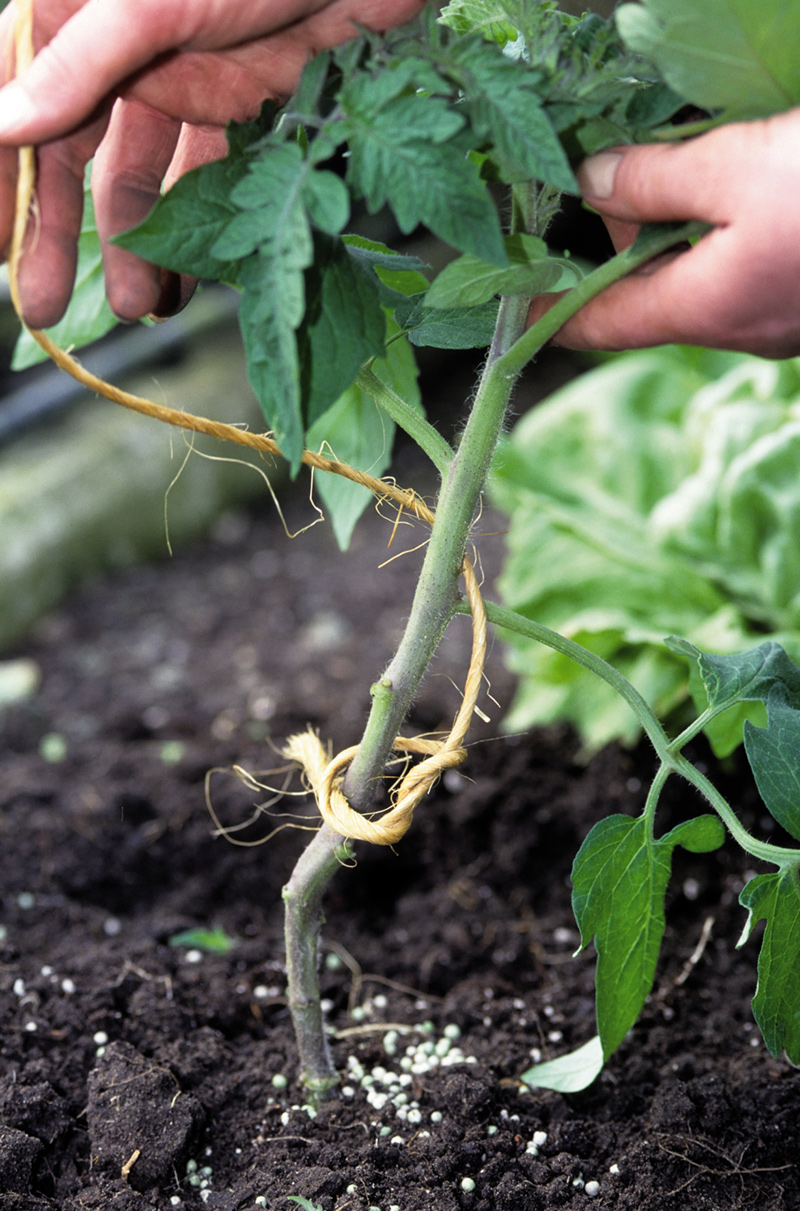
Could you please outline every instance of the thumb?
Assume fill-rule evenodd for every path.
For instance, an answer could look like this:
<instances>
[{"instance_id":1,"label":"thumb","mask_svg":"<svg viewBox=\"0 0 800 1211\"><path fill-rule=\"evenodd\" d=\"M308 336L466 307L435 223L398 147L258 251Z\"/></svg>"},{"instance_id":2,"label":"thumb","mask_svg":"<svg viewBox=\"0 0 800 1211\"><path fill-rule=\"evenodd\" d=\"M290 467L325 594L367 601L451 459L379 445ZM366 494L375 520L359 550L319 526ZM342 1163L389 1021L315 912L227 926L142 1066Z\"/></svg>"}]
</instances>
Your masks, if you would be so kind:
<instances>
[{"instance_id":1,"label":"thumb","mask_svg":"<svg viewBox=\"0 0 800 1211\"><path fill-rule=\"evenodd\" d=\"M741 128L730 126L680 144L653 144L613 148L590 157L578 169L577 176L584 199L604 216L633 223L696 220L717 224L727 221L726 203L731 193L731 165L742 164Z\"/></svg>"}]
</instances>

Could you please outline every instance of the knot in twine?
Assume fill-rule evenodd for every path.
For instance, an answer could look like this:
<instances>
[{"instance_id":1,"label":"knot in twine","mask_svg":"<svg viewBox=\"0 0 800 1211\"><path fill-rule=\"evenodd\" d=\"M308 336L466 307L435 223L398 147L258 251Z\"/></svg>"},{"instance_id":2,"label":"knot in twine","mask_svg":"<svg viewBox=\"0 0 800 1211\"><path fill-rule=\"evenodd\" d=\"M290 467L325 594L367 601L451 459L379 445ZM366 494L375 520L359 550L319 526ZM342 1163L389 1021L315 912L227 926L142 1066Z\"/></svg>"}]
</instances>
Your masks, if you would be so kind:
<instances>
[{"instance_id":1,"label":"knot in twine","mask_svg":"<svg viewBox=\"0 0 800 1211\"><path fill-rule=\"evenodd\" d=\"M313 792L322 818L335 832L348 839L361 840L378 845L393 845L404 836L412 822L414 810L444 771L461 765L467 753L463 745L476 704L481 684L486 650L486 614L472 563L465 557L462 570L472 615L473 637L471 658L461 705L450 732L444 740L397 736L391 751L424 755L424 759L406 772L393 789L391 807L377 819L361 814L352 808L341 788L343 773L358 752L358 746L348 747L330 761L317 734L310 730L290 736L282 752L284 756L300 765Z\"/></svg>"}]
</instances>

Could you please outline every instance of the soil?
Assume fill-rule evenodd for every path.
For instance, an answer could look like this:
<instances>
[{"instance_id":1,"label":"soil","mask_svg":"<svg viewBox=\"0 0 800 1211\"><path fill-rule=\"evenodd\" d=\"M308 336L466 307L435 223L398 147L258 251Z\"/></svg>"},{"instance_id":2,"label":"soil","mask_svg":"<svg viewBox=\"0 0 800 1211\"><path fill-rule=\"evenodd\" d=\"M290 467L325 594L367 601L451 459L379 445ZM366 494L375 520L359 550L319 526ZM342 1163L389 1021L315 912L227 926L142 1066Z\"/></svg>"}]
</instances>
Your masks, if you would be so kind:
<instances>
[{"instance_id":1,"label":"soil","mask_svg":"<svg viewBox=\"0 0 800 1211\"><path fill-rule=\"evenodd\" d=\"M533 1061L579 1046L593 1034L593 951L572 958L578 940L570 909L569 869L582 837L603 814L639 810L652 763L649 751L610 748L584 764L567 730L498 738L499 708L483 700L494 722L476 722L468 763L445 777L396 851L360 848L356 869L341 871L328 895L322 978L343 1089L312 1118L304 1107L284 994L280 892L306 834L285 827L264 846L237 847L215 833L203 797L207 770L280 768L276 745L309 723L337 747L357 740L370 685L388 657L408 608L418 553L377 568L386 558L386 523L367 517L348 556L337 556L326 525L288 542L272 509L224 517L208 542L158 567L143 567L86 587L14 654L35 659L43 677L36 697L0 714L3 774L0 790L0 1211L290 1208L295 1195L326 1211L500 1211L800 1208L797 1147L800 1076L768 1055L751 1018L757 945L735 950L744 915L736 901L747 866L731 844L711 857L676 853L665 945L655 989L640 1021L596 1083L580 1095L523 1090L518 1077ZM408 724L421 732L445 725L455 712L469 638L465 619L455 620ZM380 1071L369 1100L357 1067L402 1073L407 1047L450 1044L458 1050L404 1074L404 1103L383 1102ZM221 771L211 781L213 807L227 827L247 820L262 795ZM760 813L745 771L735 764L720 774L745 820ZM169 942L183 931L220 928L237 943L227 954ZM664 807L664 829L699 805L677 786ZM494 698L507 703L511 687L494 650L490 674ZM278 823L262 813L233 838L257 841ZM499 559L499 539L485 537L480 545L489 575ZM311 518L307 503L289 506L291 526ZM289 800L288 810L313 817L306 800ZM261 773L268 786L282 785L283 773Z\"/></svg>"}]
</instances>

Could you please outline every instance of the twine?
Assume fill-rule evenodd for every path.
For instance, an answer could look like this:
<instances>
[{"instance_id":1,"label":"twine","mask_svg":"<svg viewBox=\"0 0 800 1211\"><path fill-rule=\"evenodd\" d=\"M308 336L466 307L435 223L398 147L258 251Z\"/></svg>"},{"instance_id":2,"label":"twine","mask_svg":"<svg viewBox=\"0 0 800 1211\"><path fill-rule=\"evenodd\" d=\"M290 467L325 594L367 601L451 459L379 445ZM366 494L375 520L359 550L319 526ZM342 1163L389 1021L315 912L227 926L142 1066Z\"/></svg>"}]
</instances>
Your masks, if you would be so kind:
<instances>
[{"instance_id":1,"label":"twine","mask_svg":"<svg viewBox=\"0 0 800 1211\"><path fill-rule=\"evenodd\" d=\"M343 775L359 748L350 746L330 761L317 735L311 730L289 737L283 754L301 766L316 798L319 811L326 823L342 837L393 846L411 825L414 810L443 772L462 763L466 754L463 746L481 686L486 649L486 615L475 572L466 555L461 570L471 607L473 632L472 652L462 702L449 734L443 740L397 736L392 751L423 756L424 760L407 771L394 788L391 808L376 820L353 810L340 788ZM277 443L268 434L255 434L231 424L218 422L157 403L125 391L92 374L42 330L32 329L23 320L18 285L18 273L29 216L35 213L36 152L33 146L19 147L15 218L8 260L11 299L18 317L36 342L58 366L91 391L123 407L177 427L227 441L278 457L284 457ZM435 515L417 493L360 471L338 460L304 449L301 460L304 465L343 477L369 489L379 500L390 500L432 527ZM26 69L33 60L33 0L19 0L14 31L15 75Z\"/></svg>"}]
</instances>

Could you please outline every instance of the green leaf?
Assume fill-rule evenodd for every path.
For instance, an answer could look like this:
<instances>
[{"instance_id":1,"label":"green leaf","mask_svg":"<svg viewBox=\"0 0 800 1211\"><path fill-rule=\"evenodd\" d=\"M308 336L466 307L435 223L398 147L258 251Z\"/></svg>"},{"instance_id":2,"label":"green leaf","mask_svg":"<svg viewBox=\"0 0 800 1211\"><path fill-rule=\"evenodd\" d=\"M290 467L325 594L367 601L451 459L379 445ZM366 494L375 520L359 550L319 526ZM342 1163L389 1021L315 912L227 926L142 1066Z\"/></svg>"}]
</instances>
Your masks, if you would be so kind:
<instances>
[{"instance_id":1,"label":"green leaf","mask_svg":"<svg viewBox=\"0 0 800 1211\"><path fill-rule=\"evenodd\" d=\"M773 818L796 840L800 840L800 745L800 703L796 700L791 701L784 685L774 685L766 700L768 721L768 727L756 727L748 720L744 727L745 750L762 799Z\"/></svg>"},{"instance_id":2,"label":"green leaf","mask_svg":"<svg viewBox=\"0 0 800 1211\"><path fill-rule=\"evenodd\" d=\"M713 708L721 709L736 702L759 700L766 703L775 687L782 687L795 708L800 707L800 671L777 642L769 640L752 649L730 655L716 655L701 651L685 639L673 637L666 641L671 650L697 662L709 704Z\"/></svg>"},{"instance_id":3,"label":"green leaf","mask_svg":"<svg viewBox=\"0 0 800 1211\"><path fill-rule=\"evenodd\" d=\"M158 202L150 214L141 224L115 238L113 242L154 263L177 272L231 283L237 281L238 263L230 258L214 254L213 247L239 212L231 200L232 191L247 169L247 160L244 155L204 165L182 176Z\"/></svg>"},{"instance_id":4,"label":"green leaf","mask_svg":"<svg viewBox=\"0 0 800 1211\"><path fill-rule=\"evenodd\" d=\"M596 1079L604 1065L603 1049L599 1036L595 1036L577 1050L552 1060L537 1064L522 1074L521 1080L533 1088L545 1088L564 1093L579 1092L586 1088Z\"/></svg>"},{"instance_id":5,"label":"green leaf","mask_svg":"<svg viewBox=\"0 0 800 1211\"><path fill-rule=\"evenodd\" d=\"M242 265L240 281L244 289L239 316L246 356L248 377L267 421L294 474L299 467L304 444L304 429L299 361L296 332L302 321L305 308L304 271L313 259L312 242L303 211L291 212L295 222L284 225L281 239L263 252L251 254Z\"/></svg>"},{"instance_id":6,"label":"green leaf","mask_svg":"<svg viewBox=\"0 0 800 1211\"><path fill-rule=\"evenodd\" d=\"M481 180L477 168L467 159L465 142L453 139L464 127L464 117L441 98L416 94L396 98L375 111L368 107L368 97L358 97L359 105L348 110L350 156L346 175L351 187L363 196L372 214L389 204L403 233L409 233L422 223L447 243L498 264L506 263L498 215L487 186Z\"/></svg>"},{"instance_id":7,"label":"green leaf","mask_svg":"<svg viewBox=\"0 0 800 1211\"><path fill-rule=\"evenodd\" d=\"M308 431L307 442L310 448L318 450L369 474L380 477L390 464L395 425L367 393L353 383L334 405L325 412ZM342 551L348 548L356 522L374 498L369 489L337 475L318 473L315 486L330 517L337 542ZM416 408L421 408L415 359L405 339L395 339L388 347L386 357L374 362L372 368L375 374L399 396ZM397 328L390 325L390 335L397 336Z\"/></svg>"},{"instance_id":8,"label":"green leaf","mask_svg":"<svg viewBox=\"0 0 800 1211\"><path fill-rule=\"evenodd\" d=\"M506 237L505 244L509 267L502 268L466 253L449 264L436 278L426 295L425 306L440 309L466 308L480 305L496 295L517 295L534 296L542 293L571 288L580 278L580 270L568 260L550 255L545 242L534 236L521 233Z\"/></svg>"},{"instance_id":9,"label":"green leaf","mask_svg":"<svg viewBox=\"0 0 800 1211\"><path fill-rule=\"evenodd\" d=\"M473 308L458 308L450 310L438 310L426 308L424 295L422 300L405 318L403 322L410 341L415 347L431 347L454 350L487 347L492 341L496 325L499 305L498 300L492 300Z\"/></svg>"},{"instance_id":10,"label":"green leaf","mask_svg":"<svg viewBox=\"0 0 800 1211\"><path fill-rule=\"evenodd\" d=\"M226 955L237 946L236 940L230 937L222 927L218 927L212 930L200 928L191 929L170 936L167 943L172 947L182 947L198 949L207 953Z\"/></svg>"},{"instance_id":11,"label":"green leaf","mask_svg":"<svg viewBox=\"0 0 800 1211\"><path fill-rule=\"evenodd\" d=\"M573 909L580 929L582 949L594 938L598 958L596 984L597 1022L605 1059L614 1052L635 1022L652 987L664 926L664 900L674 846L680 844L693 852L707 852L718 847L724 839L724 828L716 816L704 816L685 822L657 841L651 835L648 819L614 815L596 824L584 842L573 864Z\"/></svg>"},{"instance_id":12,"label":"green leaf","mask_svg":"<svg viewBox=\"0 0 800 1211\"><path fill-rule=\"evenodd\" d=\"M298 333L303 413L307 427L323 414L351 384L362 365L384 352L385 320L374 275L360 265L341 241L319 235L315 241L316 253L313 265L306 275L306 313Z\"/></svg>"},{"instance_id":13,"label":"green leaf","mask_svg":"<svg viewBox=\"0 0 800 1211\"><path fill-rule=\"evenodd\" d=\"M641 4L623 4L616 12L616 23L627 46L656 64L667 83L687 100L704 109L723 111L727 120L764 117L790 108L800 102L800 24L795 6L783 0L708 0L646 0Z\"/></svg>"},{"instance_id":14,"label":"green leaf","mask_svg":"<svg viewBox=\"0 0 800 1211\"><path fill-rule=\"evenodd\" d=\"M762 919L766 921L758 962L758 982L752 1006L755 1018L770 1054L777 1058L784 1048L790 1063L800 1065L800 886L797 869L793 867L771 873L758 875L747 883L740 894L740 902L748 911L748 919L738 946L743 945L750 937L755 925Z\"/></svg>"},{"instance_id":15,"label":"green leaf","mask_svg":"<svg viewBox=\"0 0 800 1211\"><path fill-rule=\"evenodd\" d=\"M234 261L242 259L260 247L277 240L284 247L295 231L303 240L309 241L308 221L302 194L306 178L310 170L301 148L296 143L268 147L262 157L251 163L247 172L231 191L230 200L238 211L212 244L212 252L217 258Z\"/></svg>"},{"instance_id":16,"label":"green leaf","mask_svg":"<svg viewBox=\"0 0 800 1211\"><path fill-rule=\"evenodd\" d=\"M562 145L542 105L541 99L516 62L501 53L497 45L470 38L455 46L453 53L454 62L461 71L460 82L472 127L479 137L491 143L491 156L496 162L504 181L538 180L577 195L579 188Z\"/></svg>"},{"instance_id":17,"label":"green leaf","mask_svg":"<svg viewBox=\"0 0 800 1211\"><path fill-rule=\"evenodd\" d=\"M479 31L485 37L501 46L516 40L519 31L516 27L513 14L514 4L507 5L501 0L453 0L441 10L439 20L461 35Z\"/></svg>"},{"instance_id":18,"label":"green leaf","mask_svg":"<svg viewBox=\"0 0 800 1211\"><path fill-rule=\"evenodd\" d=\"M118 320L111 310L106 299L101 250L90 186L90 169L87 170L84 192L84 207L82 227L78 242L78 259L74 289L66 311L59 323L46 330L48 335L60 348L81 347L98 339L118 325ZM49 358L24 327L15 346L11 366L12 370L19 371Z\"/></svg>"}]
</instances>

